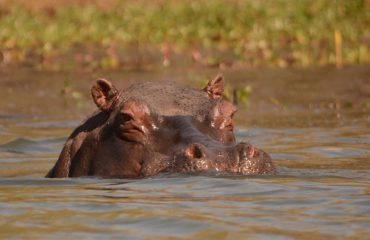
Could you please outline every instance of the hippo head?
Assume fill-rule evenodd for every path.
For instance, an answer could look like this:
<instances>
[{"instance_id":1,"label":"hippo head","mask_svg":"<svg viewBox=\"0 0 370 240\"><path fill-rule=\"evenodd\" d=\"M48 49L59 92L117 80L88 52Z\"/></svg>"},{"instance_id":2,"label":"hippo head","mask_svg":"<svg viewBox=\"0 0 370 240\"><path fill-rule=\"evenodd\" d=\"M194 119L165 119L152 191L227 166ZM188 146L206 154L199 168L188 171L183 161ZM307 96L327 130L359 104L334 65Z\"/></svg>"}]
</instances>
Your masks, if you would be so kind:
<instances>
[{"instance_id":1,"label":"hippo head","mask_svg":"<svg viewBox=\"0 0 370 240\"><path fill-rule=\"evenodd\" d=\"M150 176L163 172L178 172L187 173L210 172L222 172L236 174L264 174L273 173L275 169L268 154L246 143L235 143L233 116L236 111L236 107L232 103L222 99L224 84L223 76L219 75L210 81L207 86L200 90L182 87L172 83L139 83L120 91L110 82L104 79L98 79L91 89L93 99L100 111L81 125L86 125L89 121L94 123L89 128L81 127L69 138L55 167L50 171L48 176L75 176L92 175L106 177L143 177ZM60 166L70 169L66 171L58 171L58 161ZM101 119L96 121L91 118Z\"/></svg>"},{"instance_id":2,"label":"hippo head","mask_svg":"<svg viewBox=\"0 0 370 240\"><path fill-rule=\"evenodd\" d=\"M204 89L200 90L179 87L173 84L159 84L151 83L137 84L123 91L118 91L112 83L104 79L97 80L91 90L94 101L100 110L108 115L108 119L100 131L99 135L102 142L98 148L97 154L99 161L92 162L94 172L116 176L119 172L112 174L111 166L104 165L111 162L107 157L116 159L127 164L126 168L132 168L129 175L148 176L163 172L198 172L211 171L247 174L259 174L273 172L274 168L268 155L264 152L245 143L235 143L233 116L237 109L232 103L222 99L224 84L224 78L220 75L210 81ZM116 153L115 155L107 154L107 149ZM105 140L109 141L113 146L106 145Z\"/></svg>"}]
</instances>

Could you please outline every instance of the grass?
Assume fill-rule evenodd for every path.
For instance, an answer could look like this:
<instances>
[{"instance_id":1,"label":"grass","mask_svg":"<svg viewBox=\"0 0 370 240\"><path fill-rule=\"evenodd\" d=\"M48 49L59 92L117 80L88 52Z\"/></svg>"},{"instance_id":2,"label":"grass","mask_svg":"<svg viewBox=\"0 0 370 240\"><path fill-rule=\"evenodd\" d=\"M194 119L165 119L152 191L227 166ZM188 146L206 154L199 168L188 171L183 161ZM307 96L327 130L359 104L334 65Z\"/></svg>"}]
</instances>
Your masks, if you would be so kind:
<instances>
[{"instance_id":1,"label":"grass","mask_svg":"<svg viewBox=\"0 0 370 240\"><path fill-rule=\"evenodd\" d=\"M62 0L54 5L46 5L36 0L32 6L25 1L2 1L0 3L0 49L2 57L2 65L13 65L28 64L44 67L58 65L60 58L65 58L70 65L109 68L117 68L124 62L122 55L127 49L152 50L158 55L164 66L169 66L174 54L181 55L195 62L211 66L238 66L257 67L261 66L274 67L324 65L335 64L339 67L345 64L365 64L370 62L370 1L364 0L278 0L188 1L184 0L170 1L109 1L105 4L89 0L70 1Z\"/></svg>"}]
</instances>

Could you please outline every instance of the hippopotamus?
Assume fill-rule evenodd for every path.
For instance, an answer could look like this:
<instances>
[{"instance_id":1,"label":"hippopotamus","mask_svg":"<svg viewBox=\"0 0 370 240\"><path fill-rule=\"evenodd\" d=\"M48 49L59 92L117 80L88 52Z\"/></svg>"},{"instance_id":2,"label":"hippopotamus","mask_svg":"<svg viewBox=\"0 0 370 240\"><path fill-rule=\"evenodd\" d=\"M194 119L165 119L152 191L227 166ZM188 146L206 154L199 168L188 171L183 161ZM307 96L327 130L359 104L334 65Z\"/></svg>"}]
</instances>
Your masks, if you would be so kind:
<instances>
[{"instance_id":1,"label":"hippopotamus","mask_svg":"<svg viewBox=\"0 0 370 240\"><path fill-rule=\"evenodd\" d=\"M174 83L162 82L155 82L137 83L123 90L118 90L109 80L103 79L96 80L91 89L91 95L98 109L72 132L66 142L56 163L46 176L52 178L92 176L107 178L143 178L152 176L162 173L183 173L187 174L210 173L223 173L237 175L272 174L276 171L270 156L264 151L244 142L237 143L234 134L233 114L238 110L231 102L223 99L224 79L222 75L217 75L202 89L196 89L180 86Z\"/></svg>"}]
</instances>

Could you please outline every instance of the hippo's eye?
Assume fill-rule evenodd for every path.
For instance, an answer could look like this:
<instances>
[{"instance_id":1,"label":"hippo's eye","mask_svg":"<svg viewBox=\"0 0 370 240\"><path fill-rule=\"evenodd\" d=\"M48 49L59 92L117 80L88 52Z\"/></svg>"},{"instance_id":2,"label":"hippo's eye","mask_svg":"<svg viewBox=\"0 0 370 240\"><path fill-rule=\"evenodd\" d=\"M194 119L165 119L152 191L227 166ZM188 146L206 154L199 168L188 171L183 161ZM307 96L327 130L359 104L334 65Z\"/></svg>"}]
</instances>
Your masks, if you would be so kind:
<instances>
[{"instance_id":1,"label":"hippo's eye","mask_svg":"<svg viewBox=\"0 0 370 240\"><path fill-rule=\"evenodd\" d=\"M133 120L133 116L127 113L121 113L121 118L123 122L127 122L131 120Z\"/></svg>"}]
</instances>

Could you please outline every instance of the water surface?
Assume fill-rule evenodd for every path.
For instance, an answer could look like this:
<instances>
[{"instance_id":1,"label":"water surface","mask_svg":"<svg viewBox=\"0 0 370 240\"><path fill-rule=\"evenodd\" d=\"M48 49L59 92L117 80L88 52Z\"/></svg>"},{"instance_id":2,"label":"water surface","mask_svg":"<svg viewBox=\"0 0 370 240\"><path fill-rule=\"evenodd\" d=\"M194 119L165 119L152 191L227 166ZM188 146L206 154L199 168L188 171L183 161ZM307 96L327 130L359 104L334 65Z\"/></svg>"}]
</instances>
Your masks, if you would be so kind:
<instances>
[{"instance_id":1,"label":"water surface","mask_svg":"<svg viewBox=\"0 0 370 240\"><path fill-rule=\"evenodd\" d=\"M370 232L370 118L368 104L370 100L370 76L368 68L359 67L340 70L329 69L293 70L244 71L226 71L225 76L235 85L251 84L253 91L248 107L241 107L236 120L238 126L236 134L239 140L245 140L271 153L279 171L275 176L180 175L168 174L142 180L82 178L74 179L48 179L42 178L55 162L66 138L72 130L94 107L88 96L89 87L94 77L107 74L122 87L132 82L146 80L190 78L184 70L150 72L110 73L52 73L21 71L4 71L0 77L1 92L2 96L0 118L0 239L51 239L105 239L109 238L126 239L340 239L366 239ZM66 80L73 83L71 89L63 92ZM193 69L194 74L205 74ZM212 75L215 70L209 70L207 74Z\"/></svg>"}]
</instances>

